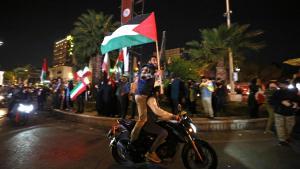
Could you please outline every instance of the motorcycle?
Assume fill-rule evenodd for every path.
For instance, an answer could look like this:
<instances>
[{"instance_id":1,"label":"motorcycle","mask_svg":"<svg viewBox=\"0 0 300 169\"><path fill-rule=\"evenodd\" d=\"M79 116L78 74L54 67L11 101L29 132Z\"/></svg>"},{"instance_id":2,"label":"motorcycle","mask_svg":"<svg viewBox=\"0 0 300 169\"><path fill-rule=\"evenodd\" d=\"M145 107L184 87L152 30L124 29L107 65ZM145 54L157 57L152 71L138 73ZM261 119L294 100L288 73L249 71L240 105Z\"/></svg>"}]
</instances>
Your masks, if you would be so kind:
<instances>
[{"instance_id":1,"label":"motorcycle","mask_svg":"<svg viewBox=\"0 0 300 169\"><path fill-rule=\"evenodd\" d=\"M28 102L25 101L25 102L20 101L20 102L15 103L12 109L9 113L8 116L10 120L13 124L17 126L21 126L27 124L27 123L29 119L30 114L33 113L34 109L34 107L32 103Z\"/></svg>"},{"instance_id":2,"label":"motorcycle","mask_svg":"<svg viewBox=\"0 0 300 169\"><path fill-rule=\"evenodd\" d=\"M184 144L181 154L181 158L186 169L201 169L205 168L210 169L216 169L218 162L217 156L215 150L205 141L200 138L196 135L197 131L197 127L193 124L192 120L184 110L180 112L181 117L181 121L176 121L172 120L168 121L157 121L156 123L168 131L168 136L165 142L158 147L156 152L160 159L164 160L171 159L174 157L179 148L178 148L180 143ZM130 134L135 124L135 121L131 120L120 119L116 121L118 124L112 126L107 135L110 141L110 147L112 155L116 162L120 164L140 163L146 161L145 154L150 148L155 139L156 136L146 132L142 130L139 136L139 138L134 144L134 149L130 144Z\"/></svg>"}]
</instances>

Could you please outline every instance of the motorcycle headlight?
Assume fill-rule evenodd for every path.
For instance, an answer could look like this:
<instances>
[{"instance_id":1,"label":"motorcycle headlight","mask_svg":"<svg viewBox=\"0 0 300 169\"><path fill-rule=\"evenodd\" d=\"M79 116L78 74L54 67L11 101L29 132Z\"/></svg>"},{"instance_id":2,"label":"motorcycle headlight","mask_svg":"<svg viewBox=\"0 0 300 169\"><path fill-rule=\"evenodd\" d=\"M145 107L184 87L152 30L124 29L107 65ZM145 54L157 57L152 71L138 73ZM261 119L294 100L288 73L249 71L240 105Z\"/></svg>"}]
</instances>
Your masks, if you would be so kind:
<instances>
[{"instance_id":1,"label":"motorcycle headlight","mask_svg":"<svg viewBox=\"0 0 300 169\"><path fill-rule=\"evenodd\" d=\"M20 104L19 105L17 110L21 112L30 113L31 113L31 112L33 109L34 108L32 104L28 105Z\"/></svg>"},{"instance_id":2,"label":"motorcycle headlight","mask_svg":"<svg viewBox=\"0 0 300 169\"><path fill-rule=\"evenodd\" d=\"M190 123L190 127L192 128L189 128L189 132L192 132L197 133L197 127L192 123Z\"/></svg>"}]
</instances>

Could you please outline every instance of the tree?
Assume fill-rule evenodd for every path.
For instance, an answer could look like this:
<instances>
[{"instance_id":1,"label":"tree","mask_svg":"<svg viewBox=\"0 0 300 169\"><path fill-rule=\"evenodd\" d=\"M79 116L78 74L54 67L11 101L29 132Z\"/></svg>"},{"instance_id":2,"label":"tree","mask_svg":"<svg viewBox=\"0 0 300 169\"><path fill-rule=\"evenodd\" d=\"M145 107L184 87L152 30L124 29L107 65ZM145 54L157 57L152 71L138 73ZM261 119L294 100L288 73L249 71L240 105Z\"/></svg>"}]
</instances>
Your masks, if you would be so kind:
<instances>
[{"instance_id":1,"label":"tree","mask_svg":"<svg viewBox=\"0 0 300 169\"><path fill-rule=\"evenodd\" d=\"M10 84L14 84L16 79L15 80L16 77L14 71L5 71L4 75L2 76L4 76L4 80L5 82Z\"/></svg>"},{"instance_id":2,"label":"tree","mask_svg":"<svg viewBox=\"0 0 300 169\"><path fill-rule=\"evenodd\" d=\"M172 62L169 66L168 64L168 70L172 73L176 74L177 76L182 78L184 80L193 79L197 79L198 76L197 71L197 66L194 62L187 60L184 59L179 57L173 57Z\"/></svg>"},{"instance_id":3,"label":"tree","mask_svg":"<svg viewBox=\"0 0 300 169\"><path fill-rule=\"evenodd\" d=\"M199 41L194 40L186 43L188 47L188 53L192 56L192 60L199 62L199 66L210 64L215 64L222 59L224 59L228 54L228 48L231 48L234 57L235 63L243 60L244 52L248 50L252 50L257 51L264 47L264 43L259 41L257 42L254 40L257 38L264 32L260 30L252 31L248 30L250 25L242 25L234 24L229 28L225 25L221 25L216 28L199 30L203 40Z\"/></svg>"},{"instance_id":4,"label":"tree","mask_svg":"<svg viewBox=\"0 0 300 169\"><path fill-rule=\"evenodd\" d=\"M105 35L112 31L116 29L116 28L119 23L112 20L113 16L111 15L106 15L102 12L98 13L96 11L92 10L88 10L87 13L82 14L74 24L75 28L73 29L71 33L74 38L74 54L77 66L82 66L88 63L89 59L92 57L99 56L99 47Z\"/></svg>"}]
</instances>

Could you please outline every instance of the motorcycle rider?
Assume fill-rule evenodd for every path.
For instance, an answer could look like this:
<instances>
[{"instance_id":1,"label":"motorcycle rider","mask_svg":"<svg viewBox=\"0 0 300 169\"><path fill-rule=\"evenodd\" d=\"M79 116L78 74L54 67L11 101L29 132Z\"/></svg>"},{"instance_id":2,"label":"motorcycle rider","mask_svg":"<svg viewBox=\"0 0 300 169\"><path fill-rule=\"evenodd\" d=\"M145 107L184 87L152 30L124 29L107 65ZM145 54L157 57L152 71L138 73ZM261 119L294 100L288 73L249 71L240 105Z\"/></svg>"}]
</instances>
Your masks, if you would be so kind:
<instances>
[{"instance_id":1,"label":"motorcycle rider","mask_svg":"<svg viewBox=\"0 0 300 169\"><path fill-rule=\"evenodd\" d=\"M167 131L155 123L158 118L164 120L178 119L178 116L172 114L166 111L161 109L158 105L156 99L154 95L155 91L154 92L155 75L157 63L156 57L151 57L150 62L142 67L141 71L139 75L138 80L137 90L135 96L138 112L138 119L131 133L131 143L137 140L140 132L142 128L149 133L156 134L157 136L150 149L145 156L148 160L158 163L162 160L157 156L156 151L160 144L164 142L168 135ZM152 111L147 112L147 104Z\"/></svg>"},{"instance_id":2,"label":"motorcycle rider","mask_svg":"<svg viewBox=\"0 0 300 169\"><path fill-rule=\"evenodd\" d=\"M29 88L27 88L22 85L21 84L17 90L16 89L13 95L12 94L12 98L8 106L8 110L7 115L9 118L11 111L15 105L16 104L20 102L21 101L31 101L32 99L31 95L30 94Z\"/></svg>"}]
</instances>

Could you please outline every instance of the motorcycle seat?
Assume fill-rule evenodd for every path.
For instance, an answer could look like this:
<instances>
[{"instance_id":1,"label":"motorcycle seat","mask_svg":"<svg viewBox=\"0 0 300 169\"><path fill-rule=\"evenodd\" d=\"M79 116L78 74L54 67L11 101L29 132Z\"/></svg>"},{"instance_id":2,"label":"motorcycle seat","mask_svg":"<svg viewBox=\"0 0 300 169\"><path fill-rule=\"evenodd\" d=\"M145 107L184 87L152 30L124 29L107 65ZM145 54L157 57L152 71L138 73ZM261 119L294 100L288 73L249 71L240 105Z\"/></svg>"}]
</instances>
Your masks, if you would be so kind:
<instances>
[{"instance_id":1,"label":"motorcycle seat","mask_svg":"<svg viewBox=\"0 0 300 169\"><path fill-rule=\"evenodd\" d=\"M122 124L123 125L131 131L134 127L136 122L135 120L123 119L119 119L121 120L118 120L120 124Z\"/></svg>"}]
</instances>

